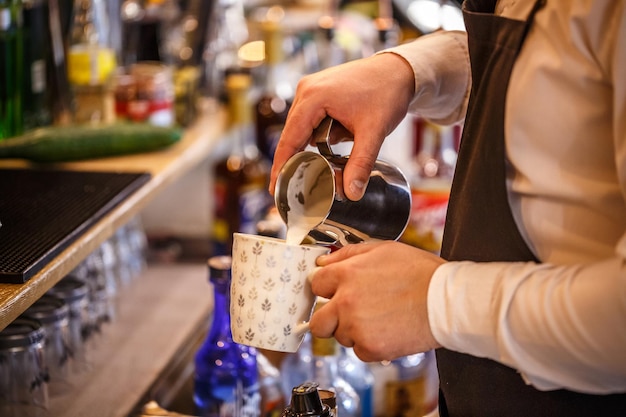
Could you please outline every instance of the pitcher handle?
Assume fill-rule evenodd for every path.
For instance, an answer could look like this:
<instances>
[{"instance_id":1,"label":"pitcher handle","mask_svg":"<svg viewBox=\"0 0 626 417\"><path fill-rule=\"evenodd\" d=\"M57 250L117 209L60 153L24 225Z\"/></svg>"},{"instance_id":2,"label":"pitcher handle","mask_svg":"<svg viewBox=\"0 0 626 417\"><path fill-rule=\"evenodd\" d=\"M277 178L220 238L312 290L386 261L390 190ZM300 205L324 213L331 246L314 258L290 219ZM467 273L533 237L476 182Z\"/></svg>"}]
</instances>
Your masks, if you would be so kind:
<instances>
[{"instance_id":1,"label":"pitcher handle","mask_svg":"<svg viewBox=\"0 0 626 417\"><path fill-rule=\"evenodd\" d=\"M334 160L342 157L339 155L334 153L331 148L331 142L336 143L347 140L353 140L354 138L352 134L340 123L331 117L327 116L318 126L313 132L312 136L319 151L322 156L329 160Z\"/></svg>"}]
</instances>

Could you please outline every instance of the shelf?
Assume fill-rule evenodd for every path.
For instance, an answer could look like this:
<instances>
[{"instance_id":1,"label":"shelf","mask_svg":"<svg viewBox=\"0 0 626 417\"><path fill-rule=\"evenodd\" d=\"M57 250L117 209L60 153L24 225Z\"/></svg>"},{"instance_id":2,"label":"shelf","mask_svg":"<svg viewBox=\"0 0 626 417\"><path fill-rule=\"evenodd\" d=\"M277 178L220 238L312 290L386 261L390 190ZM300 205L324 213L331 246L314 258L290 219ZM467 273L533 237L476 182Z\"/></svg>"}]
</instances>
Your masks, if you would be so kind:
<instances>
[{"instance_id":1,"label":"shelf","mask_svg":"<svg viewBox=\"0 0 626 417\"><path fill-rule=\"evenodd\" d=\"M62 395L50 398L50 415L69 417L87 416L92 417L122 417L133 415L137 407L149 399L156 399L160 396L155 387L167 377L167 371L177 359L191 364L187 350L196 348L195 340L205 335L209 325L209 317L214 305L212 287L208 281L207 266L204 262L203 263L173 264L150 265L146 271L119 294L116 318L110 323L105 323L90 356L91 369L71 376L69 381L72 388Z\"/></svg>"},{"instance_id":2,"label":"shelf","mask_svg":"<svg viewBox=\"0 0 626 417\"><path fill-rule=\"evenodd\" d=\"M151 176L150 180L97 222L75 241L28 281L22 284L0 284L0 330L2 330L63 277L73 269L89 254L114 233L116 229L125 224L137 214L161 191L204 161L210 154L214 146L225 130L226 116L224 111L220 110L201 117L195 124L186 130L181 141L166 149L149 153L69 163L56 164L53 168L81 171L126 172L148 172ZM0 164L0 168L21 168L30 167L27 162L15 160L2 160Z\"/></svg>"}]
</instances>

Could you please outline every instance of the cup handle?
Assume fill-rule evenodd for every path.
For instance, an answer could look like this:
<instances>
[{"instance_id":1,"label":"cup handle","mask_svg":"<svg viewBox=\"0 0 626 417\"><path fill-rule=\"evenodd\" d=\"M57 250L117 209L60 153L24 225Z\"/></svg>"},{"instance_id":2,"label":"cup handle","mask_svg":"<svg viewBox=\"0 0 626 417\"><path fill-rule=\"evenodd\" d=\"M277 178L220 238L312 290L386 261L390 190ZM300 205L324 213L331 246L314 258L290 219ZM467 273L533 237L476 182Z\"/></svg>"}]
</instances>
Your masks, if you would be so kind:
<instances>
[{"instance_id":1,"label":"cup handle","mask_svg":"<svg viewBox=\"0 0 626 417\"><path fill-rule=\"evenodd\" d=\"M297 335L301 335L310 331L310 327L309 322L302 322L304 323L297 324L295 328L295 331Z\"/></svg>"}]
</instances>

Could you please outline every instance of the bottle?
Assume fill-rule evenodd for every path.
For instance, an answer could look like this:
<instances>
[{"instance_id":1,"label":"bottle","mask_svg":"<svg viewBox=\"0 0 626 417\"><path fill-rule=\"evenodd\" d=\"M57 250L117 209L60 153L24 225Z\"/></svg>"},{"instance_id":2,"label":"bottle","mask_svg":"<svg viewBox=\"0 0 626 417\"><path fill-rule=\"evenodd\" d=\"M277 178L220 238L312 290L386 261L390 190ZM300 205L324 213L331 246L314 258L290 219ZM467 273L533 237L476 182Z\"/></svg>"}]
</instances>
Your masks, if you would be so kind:
<instances>
[{"instance_id":1,"label":"bottle","mask_svg":"<svg viewBox=\"0 0 626 417\"><path fill-rule=\"evenodd\" d=\"M315 43L317 47L317 54L318 68L310 68L310 70L317 71L321 70L341 64L348 60L347 53L337 39L337 7L336 1L331 1L328 12L318 19L318 25L315 37Z\"/></svg>"},{"instance_id":2,"label":"bottle","mask_svg":"<svg viewBox=\"0 0 626 417\"><path fill-rule=\"evenodd\" d=\"M52 123L49 92L47 84L47 68L51 54L50 48L51 44L50 37L48 0L23 0L24 34L24 85L23 90L25 106L23 114L25 131L38 127L46 126Z\"/></svg>"},{"instance_id":3,"label":"bottle","mask_svg":"<svg viewBox=\"0 0 626 417\"><path fill-rule=\"evenodd\" d=\"M386 400L387 385L390 383L399 379L399 371L395 365L390 361L384 360L386 361L373 362L368 364L371 371L374 376L373 397L373 415L376 417L387 417Z\"/></svg>"},{"instance_id":4,"label":"bottle","mask_svg":"<svg viewBox=\"0 0 626 417\"><path fill-rule=\"evenodd\" d=\"M241 66L238 54L239 49L248 39L249 33L242 0L216 0L206 35L205 49L203 55L204 72L202 83L203 96L218 102L226 102L225 80L228 72Z\"/></svg>"},{"instance_id":5,"label":"bottle","mask_svg":"<svg viewBox=\"0 0 626 417\"><path fill-rule=\"evenodd\" d=\"M48 19L50 31L50 58L46 68L47 72L47 80L48 94L50 101L50 110L54 125L67 125L71 123L72 119L72 93L68 78L67 61L67 53L66 42L72 10L72 0L47 0L48 4Z\"/></svg>"},{"instance_id":6,"label":"bottle","mask_svg":"<svg viewBox=\"0 0 626 417\"><path fill-rule=\"evenodd\" d=\"M0 140L21 134L23 130L23 107L22 92L23 62L23 37L22 0L0 0L0 58L3 62L0 66Z\"/></svg>"},{"instance_id":7,"label":"bottle","mask_svg":"<svg viewBox=\"0 0 626 417\"><path fill-rule=\"evenodd\" d=\"M286 398L290 396L293 388L308 381L313 381L313 358L311 348L311 334L307 332L299 348L296 352L290 353L285 356L280 365L280 370L283 392Z\"/></svg>"},{"instance_id":8,"label":"bottle","mask_svg":"<svg viewBox=\"0 0 626 417\"><path fill-rule=\"evenodd\" d=\"M374 52L397 46L399 42L400 30L398 23L393 17L393 9L391 0L378 0L378 15L374 20L374 25L377 31L377 37L374 46Z\"/></svg>"},{"instance_id":9,"label":"bottle","mask_svg":"<svg viewBox=\"0 0 626 417\"><path fill-rule=\"evenodd\" d=\"M338 364L339 366L339 373L355 390L359 396L361 413L360 414L361 417L374 417L373 393L374 385L374 376L369 366L357 357L352 348L341 347Z\"/></svg>"},{"instance_id":10,"label":"bottle","mask_svg":"<svg viewBox=\"0 0 626 417\"><path fill-rule=\"evenodd\" d=\"M230 292L232 259L226 255L208 259L209 279L213 286L214 296L214 309L212 321L208 336L195 355L194 399L199 417L260 417L260 395L256 355L256 349L235 343L232 339L230 327Z\"/></svg>"},{"instance_id":11,"label":"bottle","mask_svg":"<svg viewBox=\"0 0 626 417\"><path fill-rule=\"evenodd\" d=\"M337 341L333 338L322 339L320 338L312 337L313 371L313 381L318 382L321 388L335 392L336 396L337 414L341 417L356 417L361 415L360 402L358 394L355 390L339 373L339 361Z\"/></svg>"},{"instance_id":12,"label":"bottle","mask_svg":"<svg viewBox=\"0 0 626 417\"><path fill-rule=\"evenodd\" d=\"M337 341L333 338L320 338L313 336L311 338L311 346L313 370L312 380L318 383L321 389L333 391L336 395L337 416L341 417L356 417L361 415L361 409L359 396L355 390L341 375L339 371L339 351ZM321 308L326 302L318 297L315 309Z\"/></svg>"},{"instance_id":13,"label":"bottle","mask_svg":"<svg viewBox=\"0 0 626 417\"><path fill-rule=\"evenodd\" d=\"M280 372L269 360L263 353L257 351L257 356L256 356L258 368L259 380L261 399L261 417L279 417L286 404L281 383Z\"/></svg>"},{"instance_id":14,"label":"bottle","mask_svg":"<svg viewBox=\"0 0 626 417\"><path fill-rule=\"evenodd\" d=\"M232 236L234 232L255 234L258 221L264 218L271 203L271 198L267 189L270 169L269 162L262 157L256 144L250 101L248 97L252 82L249 74L241 73L233 73L226 78L226 86L228 93L228 106L231 126L229 137L231 148L229 155L216 163L214 169L214 182L215 214L213 236L214 254L231 254Z\"/></svg>"},{"instance_id":15,"label":"bottle","mask_svg":"<svg viewBox=\"0 0 626 417\"><path fill-rule=\"evenodd\" d=\"M283 129L292 100L294 91L289 79L288 69L285 62L285 55L283 47L283 30L281 26L281 19L285 12L280 6L272 6L266 13L266 18L260 23L265 47L265 81L263 91L255 106L256 120L256 129L258 145L260 150L268 160L272 160L274 152Z\"/></svg>"},{"instance_id":16,"label":"bottle","mask_svg":"<svg viewBox=\"0 0 626 417\"><path fill-rule=\"evenodd\" d=\"M173 68L174 73L175 107L176 122L183 126L188 126L195 120L197 108L196 103L201 67L201 52L202 44L198 42L198 37L205 36L201 26L202 1L198 0L189 0L186 8L179 18L163 29L168 29L162 31L162 39L160 48L162 61Z\"/></svg>"},{"instance_id":17,"label":"bottle","mask_svg":"<svg viewBox=\"0 0 626 417\"><path fill-rule=\"evenodd\" d=\"M385 416L423 416L436 409L438 398L438 378L436 369L434 351L409 355L392 361L392 365L398 370L397 379L386 382L385 389Z\"/></svg>"},{"instance_id":18,"label":"bottle","mask_svg":"<svg viewBox=\"0 0 626 417\"><path fill-rule=\"evenodd\" d=\"M121 5L120 9L121 42L123 46L121 52L121 62L124 67L143 61L161 61L160 49L161 33L164 20L171 17L171 10L178 11L178 4L170 0L126 0Z\"/></svg>"},{"instance_id":19,"label":"bottle","mask_svg":"<svg viewBox=\"0 0 626 417\"><path fill-rule=\"evenodd\" d=\"M116 54L109 41L107 8L103 0L74 0L73 19L68 54L68 78L71 85L74 98L74 119L75 123L96 122L107 122L113 120L113 100L109 85L116 66Z\"/></svg>"},{"instance_id":20,"label":"bottle","mask_svg":"<svg viewBox=\"0 0 626 417\"><path fill-rule=\"evenodd\" d=\"M455 136L456 130L454 126L442 126L431 123L415 115L413 121L414 146L415 152L413 171L410 180L412 199L412 207L409 223L401 239L404 242L434 253L439 253L441 245L451 185L456 163L457 155L455 143Z\"/></svg>"}]
</instances>

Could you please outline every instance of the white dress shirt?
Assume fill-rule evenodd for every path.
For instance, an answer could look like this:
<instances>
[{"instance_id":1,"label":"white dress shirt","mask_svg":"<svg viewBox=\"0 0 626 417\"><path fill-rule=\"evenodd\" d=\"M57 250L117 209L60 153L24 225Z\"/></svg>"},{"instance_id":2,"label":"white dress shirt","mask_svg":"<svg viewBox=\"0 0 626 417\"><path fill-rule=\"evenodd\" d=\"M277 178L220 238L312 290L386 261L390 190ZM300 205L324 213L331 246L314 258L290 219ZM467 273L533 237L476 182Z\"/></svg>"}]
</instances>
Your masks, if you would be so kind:
<instances>
[{"instance_id":1,"label":"white dress shirt","mask_svg":"<svg viewBox=\"0 0 626 417\"><path fill-rule=\"evenodd\" d=\"M505 139L508 168L507 185L513 215L522 235L541 263L503 263L447 262L436 271L428 292L429 321L435 338L446 348L496 360L517 369L526 381L542 391L561 388L590 393L626 392L626 2L622 0L550 0L536 15L511 75L505 110ZM415 70L416 94L410 109L443 124L463 119L471 82L466 38L463 32L439 32L390 50L406 59ZM535 0L499 0L495 14L524 21Z\"/></svg>"}]
</instances>

